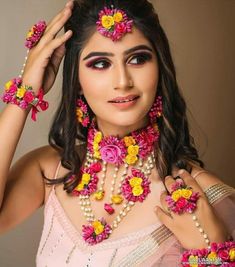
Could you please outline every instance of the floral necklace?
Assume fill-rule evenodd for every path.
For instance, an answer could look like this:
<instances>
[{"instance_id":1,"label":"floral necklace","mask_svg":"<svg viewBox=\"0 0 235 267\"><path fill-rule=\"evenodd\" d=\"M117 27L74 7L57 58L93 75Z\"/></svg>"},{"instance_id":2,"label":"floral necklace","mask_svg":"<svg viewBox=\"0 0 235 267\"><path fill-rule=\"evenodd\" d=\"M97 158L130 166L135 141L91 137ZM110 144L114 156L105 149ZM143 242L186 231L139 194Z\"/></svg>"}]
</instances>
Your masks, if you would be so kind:
<instances>
[{"instance_id":1,"label":"floral necklace","mask_svg":"<svg viewBox=\"0 0 235 267\"><path fill-rule=\"evenodd\" d=\"M82 178L77 187L73 190L72 195L79 197L81 208L85 217L89 225L83 225L82 233L84 239L88 244L93 245L98 243L108 238L113 231L136 203L144 201L150 192L150 183L149 176L155 164L154 151L154 146L159 138L159 131L156 124L149 125L148 127L133 132L129 135L122 138L114 136L109 136L103 137L103 135L96 127L93 121L88 131L88 138L87 155L85 165L81 170L82 174ZM115 205L122 205L121 209L111 225L107 223L104 218L96 219L91 206L91 199L97 201L102 201L105 195L104 189L107 167L108 163L115 166L113 175L113 179L111 183L111 191L109 203L104 203L104 210L110 215L115 212ZM124 170L120 176L121 176L118 186L116 184L120 168L124 164ZM97 174L102 171L100 180ZM130 173L128 176L128 170L131 166Z\"/></svg>"}]
</instances>

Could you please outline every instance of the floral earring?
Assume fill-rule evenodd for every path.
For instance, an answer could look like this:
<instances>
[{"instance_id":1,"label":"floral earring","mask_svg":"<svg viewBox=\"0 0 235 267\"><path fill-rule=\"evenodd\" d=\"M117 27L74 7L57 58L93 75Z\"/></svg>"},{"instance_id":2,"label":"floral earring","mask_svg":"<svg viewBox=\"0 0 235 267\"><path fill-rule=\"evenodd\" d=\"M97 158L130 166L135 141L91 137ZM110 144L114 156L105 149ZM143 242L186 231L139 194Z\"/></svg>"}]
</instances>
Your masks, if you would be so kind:
<instances>
[{"instance_id":1,"label":"floral earring","mask_svg":"<svg viewBox=\"0 0 235 267\"><path fill-rule=\"evenodd\" d=\"M156 119L162 116L163 107L162 106L162 96L157 96L155 101L149 112L149 115L148 113L151 123L153 123L157 120Z\"/></svg>"},{"instance_id":2,"label":"floral earring","mask_svg":"<svg viewBox=\"0 0 235 267\"><path fill-rule=\"evenodd\" d=\"M90 123L90 119L88 111L88 105L83 101L81 95L77 101L76 108L76 112L77 118L79 123L81 123L83 127L88 127L88 126Z\"/></svg>"}]
</instances>

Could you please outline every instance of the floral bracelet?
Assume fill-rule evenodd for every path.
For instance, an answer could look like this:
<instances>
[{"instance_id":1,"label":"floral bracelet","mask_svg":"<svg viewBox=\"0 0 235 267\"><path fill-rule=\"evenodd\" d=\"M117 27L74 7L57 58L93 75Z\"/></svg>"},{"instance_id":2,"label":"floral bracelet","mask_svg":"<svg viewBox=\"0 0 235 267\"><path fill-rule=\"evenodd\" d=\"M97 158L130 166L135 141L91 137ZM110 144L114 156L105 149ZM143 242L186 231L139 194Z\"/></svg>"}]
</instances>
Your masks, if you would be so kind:
<instances>
[{"instance_id":1,"label":"floral bracelet","mask_svg":"<svg viewBox=\"0 0 235 267\"><path fill-rule=\"evenodd\" d=\"M233 241L226 241L228 242L220 243L211 243L210 248L198 249L194 249L185 251L182 255L181 263L183 267L204 267L211 266L234 267L235 265L235 242Z\"/></svg>"},{"instance_id":2,"label":"floral bracelet","mask_svg":"<svg viewBox=\"0 0 235 267\"><path fill-rule=\"evenodd\" d=\"M8 103L14 104L25 110L26 109L31 106L32 108L32 112L31 116L32 120L36 121L36 115L39 111L40 109L43 111L47 109L49 105L47 101L43 100L44 92L43 94L43 89L40 89L38 95L36 95L33 91L31 86L26 85L22 85L22 79L20 78L14 78L6 83L5 85L5 89L4 93L2 97L3 102Z\"/></svg>"}]
</instances>

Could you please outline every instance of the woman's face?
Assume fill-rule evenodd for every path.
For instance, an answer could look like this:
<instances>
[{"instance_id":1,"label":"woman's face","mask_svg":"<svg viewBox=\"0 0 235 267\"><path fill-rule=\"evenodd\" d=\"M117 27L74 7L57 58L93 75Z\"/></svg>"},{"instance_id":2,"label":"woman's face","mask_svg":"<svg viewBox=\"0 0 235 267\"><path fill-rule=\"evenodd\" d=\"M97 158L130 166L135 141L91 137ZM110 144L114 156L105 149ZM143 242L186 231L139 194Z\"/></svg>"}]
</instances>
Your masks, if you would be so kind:
<instances>
[{"instance_id":1,"label":"woman's face","mask_svg":"<svg viewBox=\"0 0 235 267\"><path fill-rule=\"evenodd\" d=\"M99 129L105 134L116 134L123 135L129 132L144 126L148 123L148 118L147 114L155 100L156 90L158 82L158 67L156 54L151 44L137 28L133 27L133 32L125 35L120 41L114 42L110 39L101 35L99 32L95 32L91 37L81 52L79 64L79 80L86 100L96 116Z\"/></svg>"}]
</instances>

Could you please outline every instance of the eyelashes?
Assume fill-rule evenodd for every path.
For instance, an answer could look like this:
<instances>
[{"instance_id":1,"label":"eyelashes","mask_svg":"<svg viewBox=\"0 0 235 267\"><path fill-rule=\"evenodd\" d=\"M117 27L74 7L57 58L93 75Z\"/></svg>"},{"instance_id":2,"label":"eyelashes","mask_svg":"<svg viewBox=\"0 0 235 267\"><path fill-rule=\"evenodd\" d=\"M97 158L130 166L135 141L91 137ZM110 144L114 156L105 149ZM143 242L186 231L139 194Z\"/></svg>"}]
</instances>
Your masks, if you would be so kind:
<instances>
[{"instance_id":1,"label":"eyelashes","mask_svg":"<svg viewBox=\"0 0 235 267\"><path fill-rule=\"evenodd\" d=\"M144 64L152 59L152 54L145 52L140 52L130 56L126 61L127 64L137 66L144 65ZM101 70L106 69L110 67L112 63L111 62L108 58L97 58L95 59L90 61L85 65L89 68L97 70Z\"/></svg>"}]
</instances>

